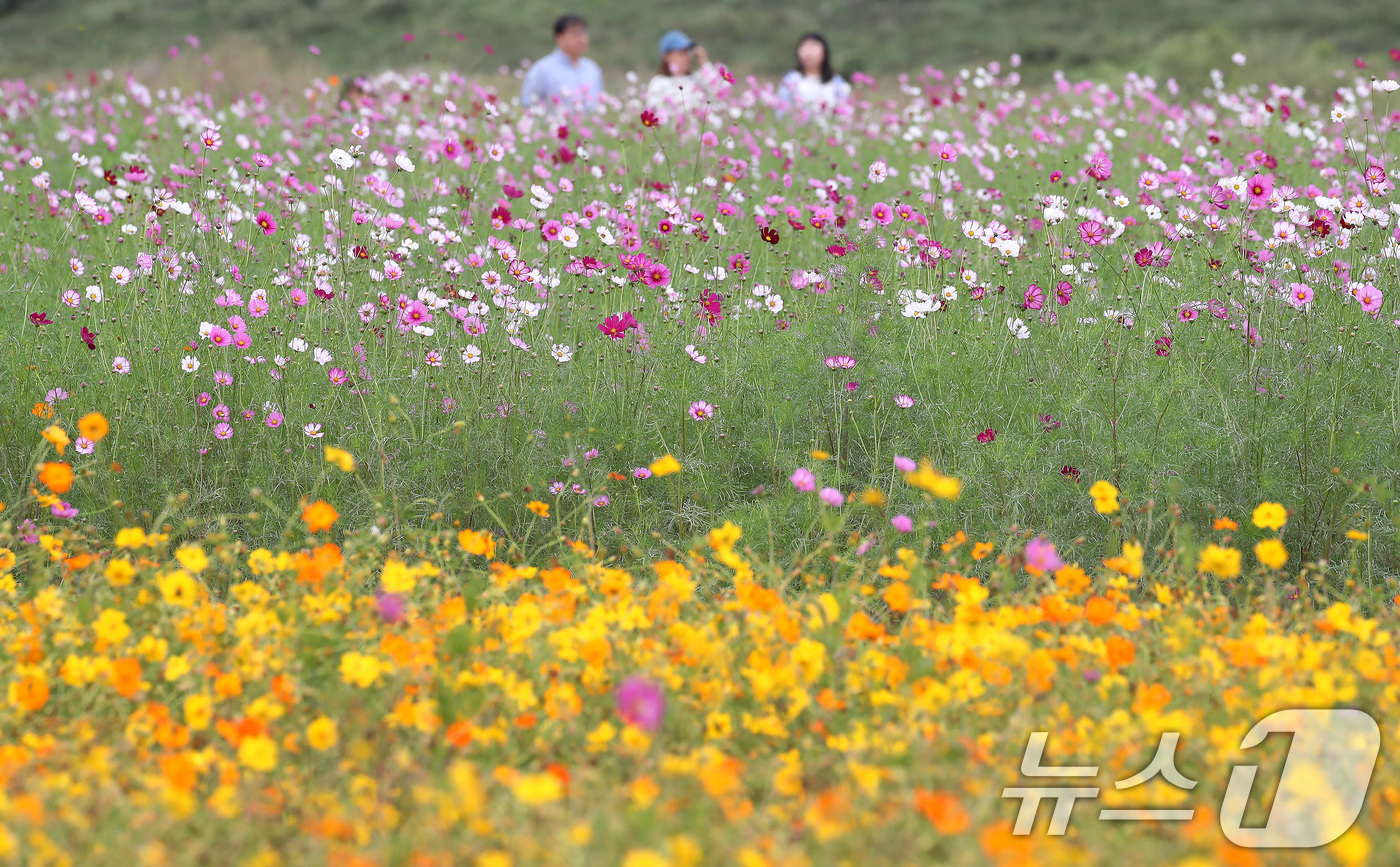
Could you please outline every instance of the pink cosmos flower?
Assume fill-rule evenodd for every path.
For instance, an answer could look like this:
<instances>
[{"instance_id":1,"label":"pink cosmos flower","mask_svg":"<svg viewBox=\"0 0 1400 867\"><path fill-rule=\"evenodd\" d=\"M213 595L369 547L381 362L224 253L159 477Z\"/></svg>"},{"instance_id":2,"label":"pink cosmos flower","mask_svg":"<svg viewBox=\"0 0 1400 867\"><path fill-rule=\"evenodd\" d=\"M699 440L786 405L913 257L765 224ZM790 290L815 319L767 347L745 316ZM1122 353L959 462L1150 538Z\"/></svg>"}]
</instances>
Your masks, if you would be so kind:
<instances>
[{"instance_id":1,"label":"pink cosmos flower","mask_svg":"<svg viewBox=\"0 0 1400 867\"><path fill-rule=\"evenodd\" d=\"M1028 310L1038 310L1042 309L1044 297L1044 290L1036 284L1031 283L1025 292L1023 298L1022 308Z\"/></svg>"},{"instance_id":2,"label":"pink cosmos flower","mask_svg":"<svg viewBox=\"0 0 1400 867\"><path fill-rule=\"evenodd\" d=\"M1274 180L1271 174L1259 174L1252 177L1246 185L1246 191L1250 200L1250 208L1261 209L1268 206L1268 201L1274 191Z\"/></svg>"},{"instance_id":3,"label":"pink cosmos flower","mask_svg":"<svg viewBox=\"0 0 1400 867\"><path fill-rule=\"evenodd\" d=\"M1107 181L1112 175L1113 162L1104 151L1098 151L1091 159L1086 173L1090 177L1100 181Z\"/></svg>"},{"instance_id":4,"label":"pink cosmos flower","mask_svg":"<svg viewBox=\"0 0 1400 867\"><path fill-rule=\"evenodd\" d=\"M1039 576L1048 572L1052 572L1062 567L1064 563L1058 556L1052 543L1042 537L1037 537L1028 542L1024 552L1026 570L1034 575Z\"/></svg>"},{"instance_id":5,"label":"pink cosmos flower","mask_svg":"<svg viewBox=\"0 0 1400 867\"><path fill-rule=\"evenodd\" d=\"M1068 281L1060 281L1057 285L1055 299L1058 304L1062 306L1068 305L1072 299L1074 288L1072 284Z\"/></svg>"},{"instance_id":6,"label":"pink cosmos flower","mask_svg":"<svg viewBox=\"0 0 1400 867\"><path fill-rule=\"evenodd\" d=\"M828 505L834 508L838 508L844 504L845 498L837 488L825 487L819 493L819 497Z\"/></svg>"},{"instance_id":7,"label":"pink cosmos flower","mask_svg":"<svg viewBox=\"0 0 1400 867\"><path fill-rule=\"evenodd\" d=\"M226 440L232 437L233 433L231 425L227 423L218 423L214 429L214 434L217 439Z\"/></svg>"},{"instance_id":8,"label":"pink cosmos flower","mask_svg":"<svg viewBox=\"0 0 1400 867\"><path fill-rule=\"evenodd\" d=\"M1379 311L1383 301L1383 294L1378 288L1368 282L1356 290L1355 297L1365 312L1374 314Z\"/></svg>"},{"instance_id":9,"label":"pink cosmos flower","mask_svg":"<svg viewBox=\"0 0 1400 867\"><path fill-rule=\"evenodd\" d=\"M915 402L911 396L900 394L894 398L896 405L902 408L909 408L913 406Z\"/></svg>"},{"instance_id":10,"label":"pink cosmos flower","mask_svg":"<svg viewBox=\"0 0 1400 867\"><path fill-rule=\"evenodd\" d=\"M897 455L894 457L894 465L897 470L901 472L912 472L916 470L917 466L916 462L909 458Z\"/></svg>"},{"instance_id":11,"label":"pink cosmos flower","mask_svg":"<svg viewBox=\"0 0 1400 867\"><path fill-rule=\"evenodd\" d=\"M913 531L913 523L911 518L903 513L892 518L890 522L894 529L901 533L908 533Z\"/></svg>"},{"instance_id":12,"label":"pink cosmos flower","mask_svg":"<svg viewBox=\"0 0 1400 867\"><path fill-rule=\"evenodd\" d=\"M852 369L856 364L855 359L849 356L842 355L840 356L833 356L825 358L825 364L831 369Z\"/></svg>"},{"instance_id":13,"label":"pink cosmos flower","mask_svg":"<svg viewBox=\"0 0 1400 867\"><path fill-rule=\"evenodd\" d=\"M1307 284L1299 283L1291 283L1289 293L1287 299L1289 304L1297 309L1302 309L1311 303L1314 298L1314 292Z\"/></svg>"},{"instance_id":14,"label":"pink cosmos flower","mask_svg":"<svg viewBox=\"0 0 1400 867\"><path fill-rule=\"evenodd\" d=\"M692 419L699 421L707 420L713 417L715 409L712 405L705 401L701 400L692 403L688 409L688 413Z\"/></svg>"},{"instance_id":15,"label":"pink cosmos flower","mask_svg":"<svg viewBox=\"0 0 1400 867\"><path fill-rule=\"evenodd\" d=\"M665 697L660 687L641 677L631 677L622 683L616 692L616 709L620 717L627 723L647 732L653 732L660 728L664 720L665 710Z\"/></svg>"},{"instance_id":16,"label":"pink cosmos flower","mask_svg":"<svg viewBox=\"0 0 1400 867\"><path fill-rule=\"evenodd\" d=\"M806 467L801 467L796 470L790 478L791 483L798 491L806 493L815 490L816 486L815 476Z\"/></svg>"},{"instance_id":17,"label":"pink cosmos flower","mask_svg":"<svg viewBox=\"0 0 1400 867\"><path fill-rule=\"evenodd\" d=\"M278 224L268 212L264 211L260 211L257 216L256 221L257 225L263 230L264 235L270 235L276 232Z\"/></svg>"},{"instance_id":18,"label":"pink cosmos flower","mask_svg":"<svg viewBox=\"0 0 1400 867\"><path fill-rule=\"evenodd\" d=\"M1097 246L1104 243L1107 233L1103 224L1096 220L1089 220L1080 223L1078 229L1081 240L1088 246Z\"/></svg>"},{"instance_id":19,"label":"pink cosmos flower","mask_svg":"<svg viewBox=\"0 0 1400 867\"><path fill-rule=\"evenodd\" d=\"M881 226L888 226L893 222L894 216L894 212L889 205L883 202L878 202L871 206L870 213L873 220Z\"/></svg>"}]
</instances>

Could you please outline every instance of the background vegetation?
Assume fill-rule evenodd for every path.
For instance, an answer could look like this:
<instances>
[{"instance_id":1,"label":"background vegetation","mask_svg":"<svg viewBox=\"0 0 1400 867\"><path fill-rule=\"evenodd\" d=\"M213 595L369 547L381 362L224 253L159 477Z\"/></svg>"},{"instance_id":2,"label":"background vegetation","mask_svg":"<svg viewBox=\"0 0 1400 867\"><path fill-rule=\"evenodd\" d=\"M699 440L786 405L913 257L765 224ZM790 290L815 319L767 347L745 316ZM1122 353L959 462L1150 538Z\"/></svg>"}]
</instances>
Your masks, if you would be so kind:
<instances>
[{"instance_id":1,"label":"background vegetation","mask_svg":"<svg viewBox=\"0 0 1400 867\"><path fill-rule=\"evenodd\" d=\"M1359 0L1321 4L1298 0L1181 0L1153 4L1092 0L1026 3L1013 0L855 0L783 0L759 4L729 0L699 4L670 0L642 3L607 0L443 3L421 0L0 0L0 75L29 75L142 64L175 44L189 55L185 34L198 36L217 67L239 84L278 84L288 73L344 74L417 64L445 65L482 75L540 55L550 48L550 23L560 12L579 11L592 22L593 55L610 73L651 68L656 40L668 28L681 27L738 71L772 76L789 66L794 39L814 28L831 35L837 69L875 74L915 70L927 64L953 68L1023 56L1027 78L1045 77L1056 69L1091 75L1128 68L1198 87L1237 50L1248 54L1253 77L1282 79L1324 88L1335 79L1335 69L1359 57L1381 60L1400 31L1400 5L1386 0Z\"/></svg>"}]
</instances>

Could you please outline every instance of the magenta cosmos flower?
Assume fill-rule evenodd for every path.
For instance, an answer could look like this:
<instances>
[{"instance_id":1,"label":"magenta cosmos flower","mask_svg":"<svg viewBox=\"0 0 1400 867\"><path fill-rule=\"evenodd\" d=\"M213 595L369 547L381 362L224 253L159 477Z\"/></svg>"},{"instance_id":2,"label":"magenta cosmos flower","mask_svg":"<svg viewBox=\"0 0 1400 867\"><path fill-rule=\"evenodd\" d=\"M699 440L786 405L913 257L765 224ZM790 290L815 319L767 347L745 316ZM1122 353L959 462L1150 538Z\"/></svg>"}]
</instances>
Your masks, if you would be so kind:
<instances>
[{"instance_id":1,"label":"magenta cosmos flower","mask_svg":"<svg viewBox=\"0 0 1400 867\"><path fill-rule=\"evenodd\" d=\"M715 410L714 406L705 401L701 400L692 403L689 408L688 412L692 419L699 421L707 420L713 417Z\"/></svg>"},{"instance_id":2,"label":"magenta cosmos flower","mask_svg":"<svg viewBox=\"0 0 1400 867\"><path fill-rule=\"evenodd\" d=\"M278 224L268 212L264 211L260 211L257 216L256 221L257 225L261 228L265 235L270 235L276 232Z\"/></svg>"},{"instance_id":3,"label":"magenta cosmos flower","mask_svg":"<svg viewBox=\"0 0 1400 867\"><path fill-rule=\"evenodd\" d=\"M609 317L597 327L603 334L614 340L622 339L628 329L636 329L639 324L631 312L626 312L619 315L615 314Z\"/></svg>"},{"instance_id":4,"label":"magenta cosmos flower","mask_svg":"<svg viewBox=\"0 0 1400 867\"><path fill-rule=\"evenodd\" d=\"M855 359L849 356L843 355L826 357L825 362L826 366L831 369L852 369L856 363Z\"/></svg>"},{"instance_id":5,"label":"magenta cosmos flower","mask_svg":"<svg viewBox=\"0 0 1400 867\"><path fill-rule=\"evenodd\" d=\"M619 715L625 722L647 732L653 732L660 728L665 716L665 697L660 687L641 677L631 677L622 683L616 692L616 708Z\"/></svg>"}]
</instances>

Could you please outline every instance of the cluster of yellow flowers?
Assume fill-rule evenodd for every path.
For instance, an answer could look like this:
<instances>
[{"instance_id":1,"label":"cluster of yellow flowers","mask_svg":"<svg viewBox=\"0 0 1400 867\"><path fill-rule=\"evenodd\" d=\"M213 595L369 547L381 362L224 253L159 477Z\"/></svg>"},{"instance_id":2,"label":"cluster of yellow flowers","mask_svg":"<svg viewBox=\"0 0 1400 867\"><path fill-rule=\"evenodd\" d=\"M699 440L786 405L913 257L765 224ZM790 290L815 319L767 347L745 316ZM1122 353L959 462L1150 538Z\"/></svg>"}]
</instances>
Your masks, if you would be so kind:
<instances>
[{"instance_id":1,"label":"cluster of yellow flowers","mask_svg":"<svg viewBox=\"0 0 1400 867\"><path fill-rule=\"evenodd\" d=\"M1224 839L1217 816L1231 765L1259 761L1238 748L1251 724L1279 707L1356 705L1384 722L1400 700L1400 660L1388 629L1347 602L1318 606L1312 595L1232 609L1199 575L1240 575L1239 551L1205 549L1195 571L1151 573L1135 540L1098 568L1065 563L1013 591L1018 552L966 538L922 539L881 557L834 550L822 563L772 565L742 549L743 529L727 521L689 553L632 570L579 542L520 558L483 530L436 533L402 553L367 532L324 541L337 516L328 502L306 504L306 544L289 550L248 549L227 539L174 541L158 530L128 526L105 544L72 531L53 539L55 555L23 561L0 548L0 684L0 863L316 864L508 867L526 863L610 863L635 867L852 863L1085 864L1264 865L1265 859ZM1068 836L1013 833L1018 803L1001 797L1003 787L1028 784L1019 774L1031 732L1047 731L1056 765L1098 765L1102 802L1077 812ZM1383 759L1372 782L1368 810L1327 852L1343 865L1384 864L1400 842L1400 774ZM1180 732L1175 767L1200 785L1190 792L1159 784L1122 792L1111 785L1148 765L1164 732ZM1096 820L1098 806L1193 807L1191 821L1130 829ZM1280 531L1287 512L1266 502L1252 516L1258 528ZM947 478L924 466L910 482L954 495ZM1100 482L1092 494L1102 513L1118 508L1118 490ZM1254 549L1264 569L1275 568L1270 538Z\"/></svg>"}]
</instances>

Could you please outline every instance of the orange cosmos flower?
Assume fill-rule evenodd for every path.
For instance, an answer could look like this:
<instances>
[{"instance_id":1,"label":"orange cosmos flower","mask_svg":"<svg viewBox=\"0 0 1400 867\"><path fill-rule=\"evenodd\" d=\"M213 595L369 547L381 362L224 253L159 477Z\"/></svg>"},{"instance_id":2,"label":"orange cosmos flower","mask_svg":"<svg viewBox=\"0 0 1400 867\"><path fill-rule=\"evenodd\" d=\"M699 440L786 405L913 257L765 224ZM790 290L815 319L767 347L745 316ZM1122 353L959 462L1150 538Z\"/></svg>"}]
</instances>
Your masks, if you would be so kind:
<instances>
[{"instance_id":1,"label":"orange cosmos flower","mask_svg":"<svg viewBox=\"0 0 1400 867\"><path fill-rule=\"evenodd\" d=\"M307 505L303 510L302 519L305 523L309 532L316 533L330 529L340 515L333 506L323 500L319 500L314 503Z\"/></svg>"},{"instance_id":2,"label":"orange cosmos flower","mask_svg":"<svg viewBox=\"0 0 1400 867\"><path fill-rule=\"evenodd\" d=\"M100 441L108 434L110 427L106 418L99 412L93 412L86 415L79 421L78 425L81 435L94 442Z\"/></svg>"},{"instance_id":3,"label":"orange cosmos flower","mask_svg":"<svg viewBox=\"0 0 1400 867\"><path fill-rule=\"evenodd\" d=\"M38 480L55 493L60 494L66 493L70 489L74 479L73 471L69 464L58 462L47 462L41 465L38 475Z\"/></svg>"}]
</instances>

